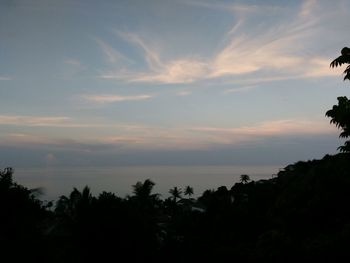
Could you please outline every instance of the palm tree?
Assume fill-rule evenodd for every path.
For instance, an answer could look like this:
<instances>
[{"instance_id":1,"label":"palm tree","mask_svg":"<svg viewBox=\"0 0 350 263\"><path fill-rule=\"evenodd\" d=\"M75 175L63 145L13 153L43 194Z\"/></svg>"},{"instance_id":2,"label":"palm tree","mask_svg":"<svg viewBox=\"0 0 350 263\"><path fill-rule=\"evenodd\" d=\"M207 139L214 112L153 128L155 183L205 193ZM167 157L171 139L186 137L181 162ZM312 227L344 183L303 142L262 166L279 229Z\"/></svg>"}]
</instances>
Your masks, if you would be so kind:
<instances>
[{"instance_id":1,"label":"palm tree","mask_svg":"<svg viewBox=\"0 0 350 263\"><path fill-rule=\"evenodd\" d=\"M344 47L341 51L341 56L340 56L331 62L330 67L334 68L335 67L341 66L344 64L350 64L350 48L346 47ZM350 65L348 65L344 72L345 75L344 80L346 80L346 79L350 80Z\"/></svg>"},{"instance_id":2,"label":"palm tree","mask_svg":"<svg viewBox=\"0 0 350 263\"><path fill-rule=\"evenodd\" d=\"M244 184L248 183L251 179L250 179L249 175L245 174L242 174L240 177L240 182Z\"/></svg>"},{"instance_id":3,"label":"palm tree","mask_svg":"<svg viewBox=\"0 0 350 263\"><path fill-rule=\"evenodd\" d=\"M64 196L64 195L60 197L56 204L56 206L55 210L57 213L64 214L72 218L76 218L81 212L86 211L91 204L92 204L93 198L89 187L85 186L81 192L76 188L74 187L72 192L70 193L69 197Z\"/></svg>"},{"instance_id":4,"label":"palm tree","mask_svg":"<svg viewBox=\"0 0 350 263\"><path fill-rule=\"evenodd\" d=\"M137 198L142 199L147 199L152 196L156 196L155 195L151 195L151 193L155 184L154 182L149 179L146 179L143 183L139 181L135 185L131 186L133 187L133 192Z\"/></svg>"},{"instance_id":5,"label":"palm tree","mask_svg":"<svg viewBox=\"0 0 350 263\"><path fill-rule=\"evenodd\" d=\"M175 188L170 189L169 192L172 196L175 203L176 203L176 200L177 198L181 198L182 191L181 188L173 187Z\"/></svg>"},{"instance_id":6,"label":"palm tree","mask_svg":"<svg viewBox=\"0 0 350 263\"><path fill-rule=\"evenodd\" d=\"M194 191L192 187L191 186L187 186L185 189L184 194L188 196L190 199L191 197L194 193Z\"/></svg>"},{"instance_id":7,"label":"palm tree","mask_svg":"<svg viewBox=\"0 0 350 263\"><path fill-rule=\"evenodd\" d=\"M13 181L13 177L12 177L14 172L13 168L9 167L4 168L6 169L0 170L0 190L1 188L6 189L8 189L14 185Z\"/></svg>"}]
</instances>

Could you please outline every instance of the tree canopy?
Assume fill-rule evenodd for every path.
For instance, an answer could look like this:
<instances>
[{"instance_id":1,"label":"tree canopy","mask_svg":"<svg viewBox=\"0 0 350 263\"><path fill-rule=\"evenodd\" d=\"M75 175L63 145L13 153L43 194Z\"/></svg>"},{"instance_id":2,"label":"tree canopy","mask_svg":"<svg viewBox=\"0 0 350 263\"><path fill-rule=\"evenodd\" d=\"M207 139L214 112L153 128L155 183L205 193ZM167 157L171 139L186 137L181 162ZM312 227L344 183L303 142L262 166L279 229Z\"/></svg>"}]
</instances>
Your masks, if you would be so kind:
<instances>
[{"instance_id":1,"label":"tree canopy","mask_svg":"<svg viewBox=\"0 0 350 263\"><path fill-rule=\"evenodd\" d=\"M326 116L331 118L331 123L336 125L337 128L342 129L342 131L339 136L342 138L346 138L350 137L350 101L347 97L343 96L338 98L338 105L334 105L332 109L326 112ZM340 66L344 64L350 64L350 48L344 47L341 51L341 56L332 61L330 65L332 68ZM342 152L346 153L350 152L350 141L346 141L342 147L341 145L338 149ZM344 72L345 75L344 80L350 80L350 65L348 65Z\"/></svg>"},{"instance_id":2,"label":"tree canopy","mask_svg":"<svg viewBox=\"0 0 350 263\"><path fill-rule=\"evenodd\" d=\"M338 57L332 61L330 65L332 68L336 67L341 66L344 64L350 64L350 48L346 47L344 47L341 51L341 56ZM348 65L344 72L345 76L344 75L344 80L348 79L349 81L350 79L350 65Z\"/></svg>"}]
</instances>

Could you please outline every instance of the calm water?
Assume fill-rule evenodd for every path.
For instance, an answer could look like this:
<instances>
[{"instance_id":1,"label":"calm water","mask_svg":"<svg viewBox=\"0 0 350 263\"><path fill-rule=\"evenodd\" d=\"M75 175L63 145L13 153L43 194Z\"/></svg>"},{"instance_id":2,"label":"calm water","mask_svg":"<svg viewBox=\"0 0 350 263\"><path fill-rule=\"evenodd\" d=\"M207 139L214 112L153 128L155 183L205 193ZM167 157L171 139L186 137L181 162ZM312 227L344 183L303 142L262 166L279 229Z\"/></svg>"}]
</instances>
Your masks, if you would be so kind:
<instances>
[{"instance_id":1,"label":"calm water","mask_svg":"<svg viewBox=\"0 0 350 263\"><path fill-rule=\"evenodd\" d=\"M251 179L256 180L271 178L272 174L276 174L282 166L277 165L273 166L174 166L157 166L135 167L83 168L36 168L16 169L14 176L15 181L29 188L41 187L45 189L43 199L56 200L61 194L68 195L74 186L80 189L86 185L90 187L94 195L96 195L103 191L111 191L122 197L132 193L132 185L139 181L143 181L149 178L155 182L154 193L160 193L164 199L169 196L168 190L174 186L183 187L190 185L194 188L195 194L198 197L205 189L215 189L220 186L224 185L230 188L234 183L238 181L241 174L246 174L250 175Z\"/></svg>"}]
</instances>

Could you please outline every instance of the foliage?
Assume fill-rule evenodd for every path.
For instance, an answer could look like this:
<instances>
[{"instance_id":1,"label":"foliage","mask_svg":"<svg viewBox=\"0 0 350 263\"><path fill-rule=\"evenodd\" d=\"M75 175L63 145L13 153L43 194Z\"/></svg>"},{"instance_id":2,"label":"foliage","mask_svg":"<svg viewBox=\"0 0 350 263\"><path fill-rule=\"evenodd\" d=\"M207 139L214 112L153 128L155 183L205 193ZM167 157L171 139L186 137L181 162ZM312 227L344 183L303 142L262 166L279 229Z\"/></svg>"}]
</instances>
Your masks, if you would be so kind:
<instances>
[{"instance_id":1,"label":"foliage","mask_svg":"<svg viewBox=\"0 0 350 263\"><path fill-rule=\"evenodd\" d=\"M336 67L341 66L344 64L350 64L350 48L346 47L344 47L341 51L341 56L340 56L331 62L330 66L333 68ZM348 65L344 72L345 76L344 75L344 80L348 79L349 81L350 79L350 65Z\"/></svg>"},{"instance_id":2,"label":"foliage","mask_svg":"<svg viewBox=\"0 0 350 263\"><path fill-rule=\"evenodd\" d=\"M92 195L88 186L81 190L74 188L68 196L61 196L53 212L48 210L28 189L13 182L12 169L6 169L0 172L0 196L1 222L0 243L2 251L0 257L11 256L10 262L31 262L37 259L37 254L45 262L92 262L119 261L128 257L130 261L149 262L194 262L201 261L230 262L289 262L308 260L322 262L336 262L346 255L350 239L350 213L347 207L350 200L350 164L345 154L340 154L333 156L326 156L321 160L299 162L289 165L279 172L277 177L267 180L238 182L229 189L224 185L215 190L207 190L196 199L182 199L177 202L173 202L181 197L181 189L177 187L170 189L172 197L163 201L151 192L155 184L150 179L133 185L134 196L122 198L111 192L103 192L96 197ZM188 194L192 187L188 186Z\"/></svg>"},{"instance_id":3,"label":"foliage","mask_svg":"<svg viewBox=\"0 0 350 263\"><path fill-rule=\"evenodd\" d=\"M342 138L346 138L350 137L350 102L348 98L344 96L345 97L338 97L338 105L334 105L332 109L326 112L326 116L331 118L330 122L336 125L336 127L342 129L340 136ZM341 56L332 61L330 65L332 67L336 67L344 65L342 64L350 64L350 50L348 47L344 47L341 51ZM344 145L338 148L341 152L350 153L350 141L346 141ZM344 73L345 75L344 80L350 80L350 65L348 65Z\"/></svg>"},{"instance_id":4,"label":"foliage","mask_svg":"<svg viewBox=\"0 0 350 263\"><path fill-rule=\"evenodd\" d=\"M190 198L191 198L191 197L194 193L193 187L189 186L186 186L184 193L186 195Z\"/></svg>"},{"instance_id":5,"label":"foliage","mask_svg":"<svg viewBox=\"0 0 350 263\"><path fill-rule=\"evenodd\" d=\"M172 195L174 202L176 202L177 198L181 198L182 191L181 188L173 187L175 188L170 189L169 192Z\"/></svg>"},{"instance_id":6,"label":"foliage","mask_svg":"<svg viewBox=\"0 0 350 263\"><path fill-rule=\"evenodd\" d=\"M343 132L339 133L341 138L346 138L350 137L350 100L346 97L338 97L338 105L334 105L332 109L326 112L326 116L331 118L331 123L335 124L337 128L341 128ZM339 148L341 152L350 152L350 141L346 141L344 146L340 146Z\"/></svg>"},{"instance_id":7,"label":"foliage","mask_svg":"<svg viewBox=\"0 0 350 263\"><path fill-rule=\"evenodd\" d=\"M250 179L249 175L246 174L242 174L240 177L241 184L242 183L247 183L251 180Z\"/></svg>"},{"instance_id":8,"label":"foliage","mask_svg":"<svg viewBox=\"0 0 350 263\"><path fill-rule=\"evenodd\" d=\"M50 213L35 196L31 190L18 184L13 181L13 169L9 167L0 171L0 253L0 261L9 262L19 262L30 261L35 257L36 251L36 247L42 247L41 255L44 257L46 244L44 241L45 236L39 229L45 225L45 220L50 217ZM7 258L11 259L6 261Z\"/></svg>"},{"instance_id":9,"label":"foliage","mask_svg":"<svg viewBox=\"0 0 350 263\"><path fill-rule=\"evenodd\" d=\"M142 199L146 199L152 197L151 193L155 184L154 182L149 179L147 179L142 183L143 182L138 182L134 185L132 186L133 188L133 192L137 198Z\"/></svg>"}]
</instances>

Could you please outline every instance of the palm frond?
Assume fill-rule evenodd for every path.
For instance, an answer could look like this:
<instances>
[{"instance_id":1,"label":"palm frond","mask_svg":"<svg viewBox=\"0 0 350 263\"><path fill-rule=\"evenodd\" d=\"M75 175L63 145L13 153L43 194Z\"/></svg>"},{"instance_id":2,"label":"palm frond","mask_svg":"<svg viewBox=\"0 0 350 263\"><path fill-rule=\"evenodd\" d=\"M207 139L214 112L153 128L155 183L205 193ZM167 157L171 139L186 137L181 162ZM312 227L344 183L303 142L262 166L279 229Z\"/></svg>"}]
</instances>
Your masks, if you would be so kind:
<instances>
[{"instance_id":1,"label":"palm frond","mask_svg":"<svg viewBox=\"0 0 350 263\"><path fill-rule=\"evenodd\" d=\"M335 67L342 66L344 64L349 64L350 62L350 55L341 55L330 63L330 67L334 68Z\"/></svg>"}]
</instances>

